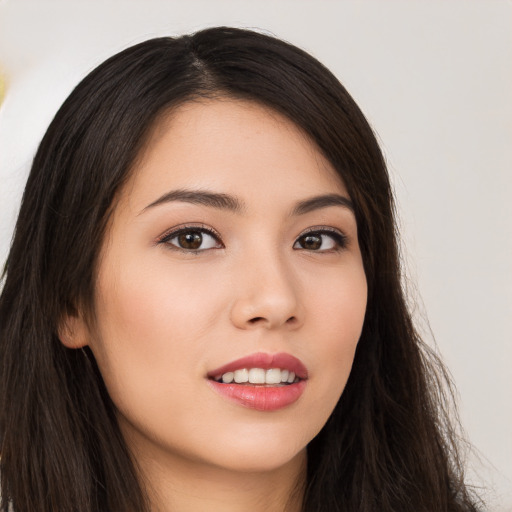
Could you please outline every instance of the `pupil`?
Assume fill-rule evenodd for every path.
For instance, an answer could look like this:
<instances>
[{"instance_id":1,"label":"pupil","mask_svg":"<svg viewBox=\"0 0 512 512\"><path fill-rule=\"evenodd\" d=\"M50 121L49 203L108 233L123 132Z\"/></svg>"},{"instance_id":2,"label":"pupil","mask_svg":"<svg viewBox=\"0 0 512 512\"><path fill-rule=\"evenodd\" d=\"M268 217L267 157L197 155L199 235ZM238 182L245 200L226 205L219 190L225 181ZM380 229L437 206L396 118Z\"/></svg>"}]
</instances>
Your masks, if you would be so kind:
<instances>
[{"instance_id":1,"label":"pupil","mask_svg":"<svg viewBox=\"0 0 512 512\"><path fill-rule=\"evenodd\" d=\"M197 249L201 246L202 242L202 237L201 233L197 232L188 232L181 234L178 238L179 244L182 248L191 249Z\"/></svg>"},{"instance_id":2,"label":"pupil","mask_svg":"<svg viewBox=\"0 0 512 512\"><path fill-rule=\"evenodd\" d=\"M302 243L302 247L306 249L315 250L319 249L321 247L322 241L320 236L316 235L308 235L303 238Z\"/></svg>"}]
</instances>

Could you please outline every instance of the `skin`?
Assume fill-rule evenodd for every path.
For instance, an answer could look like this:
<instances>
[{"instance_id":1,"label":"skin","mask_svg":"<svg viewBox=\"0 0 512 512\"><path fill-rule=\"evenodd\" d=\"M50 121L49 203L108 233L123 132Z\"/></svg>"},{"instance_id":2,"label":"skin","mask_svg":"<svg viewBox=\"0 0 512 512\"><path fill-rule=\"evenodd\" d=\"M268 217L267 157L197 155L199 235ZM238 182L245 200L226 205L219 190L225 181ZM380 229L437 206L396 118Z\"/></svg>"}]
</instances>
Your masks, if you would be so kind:
<instances>
[{"instance_id":1,"label":"skin","mask_svg":"<svg viewBox=\"0 0 512 512\"><path fill-rule=\"evenodd\" d=\"M347 382L363 322L368 291L357 237L357 225L351 208L341 205L321 206L300 215L291 214L298 203L314 196L337 193L349 199L345 186L315 145L290 121L270 109L251 102L226 98L185 103L157 123L128 183L122 188L103 247L98 271L95 302L97 322L93 331L78 317L69 321L62 338L67 347L90 345L115 406L122 432L138 463L155 511L300 511L301 492L293 494L293 489L303 483L306 466L306 446L327 421ZM298 401L278 411L257 411L226 400L208 385L207 373L229 362L256 352L286 352L300 359L308 369L307 387ZM184 189L221 193L236 197L241 207L238 211L182 201L158 201L166 192ZM200 251L180 250L178 237L163 236L183 225L216 230L216 238L204 233ZM304 232L312 227L333 229L347 237L343 248L329 235L317 235L315 248L302 246Z\"/></svg>"}]
</instances>

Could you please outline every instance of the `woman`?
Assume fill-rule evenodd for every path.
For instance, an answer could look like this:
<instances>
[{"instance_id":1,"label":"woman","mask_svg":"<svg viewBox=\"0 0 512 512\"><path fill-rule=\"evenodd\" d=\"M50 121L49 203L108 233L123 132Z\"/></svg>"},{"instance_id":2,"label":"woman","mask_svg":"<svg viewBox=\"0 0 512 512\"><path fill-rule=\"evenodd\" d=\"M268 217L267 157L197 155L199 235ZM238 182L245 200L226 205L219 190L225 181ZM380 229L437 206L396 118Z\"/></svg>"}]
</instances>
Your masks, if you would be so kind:
<instances>
[{"instance_id":1,"label":"woman","mask_svg":"<svg viewBox=\"0 0 512 512\"><path fill-rule=\"evenodd\" d=\"M441 364L425 349L413 327L402 293L390 185L382 156L370 126L350 96L329 71L306 53L282 41L246 30L214 27L186 37L153 39L123 51L102 64L80 83L58 112L40 146L29 177L6 270L0 304L1 361L2 511L11 504L15 511L173 511L177 510L374 511L474 511L475 505L464 484L442 388L445 377Z\"/></svg>"}]
</instances>

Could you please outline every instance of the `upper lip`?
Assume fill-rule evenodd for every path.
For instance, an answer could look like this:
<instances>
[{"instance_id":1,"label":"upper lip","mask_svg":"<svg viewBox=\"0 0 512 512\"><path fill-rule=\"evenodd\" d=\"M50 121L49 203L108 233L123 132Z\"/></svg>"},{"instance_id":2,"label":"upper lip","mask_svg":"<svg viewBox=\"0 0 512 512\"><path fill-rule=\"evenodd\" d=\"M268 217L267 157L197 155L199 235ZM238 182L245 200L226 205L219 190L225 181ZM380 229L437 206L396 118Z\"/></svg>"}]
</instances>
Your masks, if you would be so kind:
<instances>
[{"instance_id":1,"label":"upper lip","mask_svg":"<svg viewBox=\"0 0 512 512\"><path fill-rule=\"evenodd\" d=\"M285 370L293 371L298 378L303 379L307 379L308 373L306 366L297 358L287 353L280 353L272 354L260 352L236 360L228 363L207 373L208 378L214 378L228 372L232 372L236 370L247 368L257 368L266 369L277 368Z\"/></svg>"}]
</instances>

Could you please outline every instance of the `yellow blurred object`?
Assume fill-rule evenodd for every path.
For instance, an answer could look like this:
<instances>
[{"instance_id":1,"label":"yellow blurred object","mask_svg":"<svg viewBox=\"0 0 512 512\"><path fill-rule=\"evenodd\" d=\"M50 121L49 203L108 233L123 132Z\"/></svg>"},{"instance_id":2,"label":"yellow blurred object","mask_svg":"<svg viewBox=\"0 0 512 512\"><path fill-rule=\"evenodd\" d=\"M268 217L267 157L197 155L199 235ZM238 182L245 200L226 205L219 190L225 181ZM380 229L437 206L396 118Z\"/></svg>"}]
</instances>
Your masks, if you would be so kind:
<instances>
[{"instance_id":1,"label":"yellow blurred object","mask_svg":"<svg viewBox=\"0 0 512 512\"><path fill-rule=\"evenodd\" d=\"M6 79L3 73L0 70L0 107L2 103L5 96L6 89L7 87L6 83Z\"/></svg>"}]
</instances>

